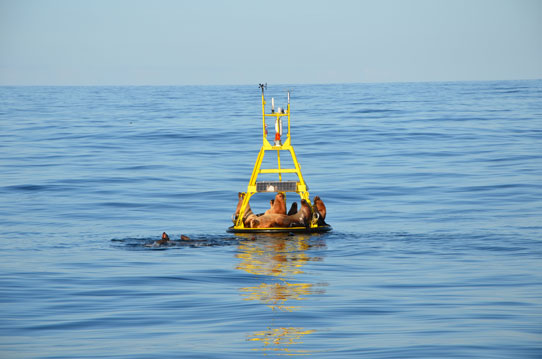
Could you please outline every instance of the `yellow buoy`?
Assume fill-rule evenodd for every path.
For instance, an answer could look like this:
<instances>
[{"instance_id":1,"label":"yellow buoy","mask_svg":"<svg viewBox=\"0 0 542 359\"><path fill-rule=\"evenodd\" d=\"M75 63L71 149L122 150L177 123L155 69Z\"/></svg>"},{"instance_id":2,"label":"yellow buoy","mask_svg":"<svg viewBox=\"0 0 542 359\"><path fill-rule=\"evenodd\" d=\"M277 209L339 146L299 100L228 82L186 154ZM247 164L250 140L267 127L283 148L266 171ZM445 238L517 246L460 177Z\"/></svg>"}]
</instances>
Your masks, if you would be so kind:
<instances>
[{"instance_id":1,"label":"yellow buoy","mask_svg":"<svg viewBox=\"0 0 542 359\"><path fill-rule=\"evenodd\" d=\"M288 90L288 103L286 108L279 108L275 113L274 104L274 99L272 99L272 108L271 113L265 113L265 107L266 103L265 98L264 89L267 85L260 84L262 95L262 125L263 143L260 150L249 181L246 192L240 193L240 201L242 200L238 214L234 219L234 225L228 228L228 232L239 233L300 232L304 233L317 232L325 232L331 230L331 226L328 225L319 220L318 215L313 210L312 217L304 227L284 227L252 228L245 226L244 220L251 197L257 193L266 192L296 192L302 200L306 201L309 206L313 208L310 201L308 187L302 175L299 163L296 156L294 149L291 143L290 120L290 93ZM277 168L262 168L262 162L267 151L276 151L277 155ZM267 138L267 133L266 118L274 118L275 122L275 137L272 145ZM294 168L281 168L281 150L290 154ZM259 174L278 174L278 181L258 181ZM282 174L297 174L297 181L283 181ZM284 138L282 119L283 117L287 118L287 127L286 138Z\"/></svg>"}]
</instances>

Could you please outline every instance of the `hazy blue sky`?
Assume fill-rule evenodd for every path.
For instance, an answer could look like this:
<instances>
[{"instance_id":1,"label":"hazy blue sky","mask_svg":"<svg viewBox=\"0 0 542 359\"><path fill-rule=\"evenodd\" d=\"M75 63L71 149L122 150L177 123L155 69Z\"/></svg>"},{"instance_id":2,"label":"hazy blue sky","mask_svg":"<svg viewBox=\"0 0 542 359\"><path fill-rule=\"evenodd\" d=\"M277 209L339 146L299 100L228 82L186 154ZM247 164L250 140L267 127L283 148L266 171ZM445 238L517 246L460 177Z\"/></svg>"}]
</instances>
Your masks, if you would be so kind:
<instances>
[{"instance_id":1,"label":"hazy blue sky","mask_svg":"<svg viewBox=\"0 0 542 359\"><path fill-rule=\"evenodd\" d=\"M542 78L542 0L392 0L276 1L240 0L220 1L200 0L182 1L92 0L0 0L0 84L31 85L35 84L54 85L147 85L291 83L316 83L525 79Z\"/></svg>"}]
</instances>

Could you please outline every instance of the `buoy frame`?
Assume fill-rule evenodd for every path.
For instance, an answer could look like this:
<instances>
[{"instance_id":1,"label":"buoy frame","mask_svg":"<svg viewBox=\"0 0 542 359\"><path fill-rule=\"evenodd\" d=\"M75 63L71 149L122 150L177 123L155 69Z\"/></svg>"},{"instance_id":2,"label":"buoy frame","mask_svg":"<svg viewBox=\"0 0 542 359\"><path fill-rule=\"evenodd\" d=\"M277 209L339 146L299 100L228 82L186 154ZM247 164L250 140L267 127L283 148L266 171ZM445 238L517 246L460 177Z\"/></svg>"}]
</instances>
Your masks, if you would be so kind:
<instances>
[{"instance_id":1,"label":"buoy frame","mask_svg":"<svg viewBox=\"0 0 542 359\"><path fill-rule=\"evenodd\" d=\"M245 212L249 206L249 202L252 196L257 193L282 192L296 192L312 209L312 204L309 197L308 187L302 175L299 163L293 147L291 143L290 102L290 91L288 91L288 100L287 107L277 112L274 111L274 97L272 100L272 108L271 113L265 113L266 100L265 102L264 86L260 85L262 93L262 134L263 142L255 164L252 173L246 192L243 193L243 201L238 215L233 226L229 227L227 231L233 233L321 233L329 231L333 228L328 225L318 225L317 221L311 219L311 223L306 227L282 227L260 228L246 228L243 221ZM277 168L261 168L263 159L267 151L277 151ZM275 118L275 140L272 145L267 138L267 133L266 118ZM289 153L295 168L282 168L280 155L281 151ZM278 181L257 181L259 174L278 174ZM294 173L298 176L298 181L282 181L282 175L286 173ZM287 118L287 131L285 140L283 142L283 128L282 117Z\"/></svg>"}]
</instances>

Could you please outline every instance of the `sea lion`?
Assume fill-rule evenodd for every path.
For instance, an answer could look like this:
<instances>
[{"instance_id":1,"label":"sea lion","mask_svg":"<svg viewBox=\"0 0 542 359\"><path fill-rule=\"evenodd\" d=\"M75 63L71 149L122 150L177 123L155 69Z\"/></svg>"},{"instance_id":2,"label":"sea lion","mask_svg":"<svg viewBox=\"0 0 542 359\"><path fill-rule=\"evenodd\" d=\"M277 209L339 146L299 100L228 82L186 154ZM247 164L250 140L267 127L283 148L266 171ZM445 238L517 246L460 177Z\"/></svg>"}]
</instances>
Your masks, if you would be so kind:
<instances>
[{"instance_id":1,"label":"sea lion","mask_svg":"<svg viewBox=\"0 0 542 359\"><path fill-rule=\"evenodd\" d=\"M271 208L266 211L265 211L264 215L273 214L286 214L286 206L285 197L284 193L280 192L275 196L275 199L270 201L271 207Z\"/></svg>"},{"instance_id":2,"label":"sea lion","mask_svg":"<svg viewBox=\"0 0 542 359\"><path fill-rule=\"evenodd\" d=\"M302 226L307 227L310 223L310 219L312 214L311 209L309 205L306 200L302 199L301 202L301 207L295 214L287 216L283 222L286 227L293 227Z\"/></svg>"},{"instance_id":3,"label":"sea lion","mask_svg":"<svg viewBox=\"0 0 542 359\"><path fill-rule=\"evenodd\" d=\"M293 202L290 209L287 214L288 215L292 215L296 213L297 213L298 209L297 204L297 202Z\"/></svg>"},{"instance_id":4,"label":"sea lion","mask_svg":"<svg viewBox=\"0 0 542 359\"><path fill-rule=\"evenodd\" d=\"M163 245L168 243L169 241L170 243L170 239L166 232L163 232L161 239L155 242L154 241L154 245Z\"/></svg>"},{"instance_id":5,"label":"sea lion","mask_svg":"<svg viewBox=\"0 0 542 359\"><path fill-rule=\"evenodd\" d=\"M150 247L171 246L177 245L180 242L172 240L171 240L167 233L163 232L161 239L151 244L148 244L145 246ZM184 241L189 241L191 240L188 236L182 235L181 234L180 239Z\"/></svg>"},{"instance_id":6,"label":"sea lion","mask_svg":"<svg viewBox=\"0 0 542 359\"><path fill-rule=\"evenodd\" d=\"M315 216L315 220L316 220L318 225L328 225L325 221L326 216L327 212L324 202L321 200L319 196L315 196L313 200L314 204L312 208L313 212L313 216Z\"/></svg>"},{"instance_id":7,"label":"sea lion","mask_svg":"<svg viewBox=\"0 0 542 359\"><path fill-rule=\"evenodd\" d=\"M311 209L307 202L303 198L301 201L301 209L293 215L277 214L269 214L258 217L251 218L250 224L251 228L262 228L285 227L301 227L299 226L307 227L310 223L311 213Z\"/></svg>"},{"instance_id":8,"label":"sea lion","mask_svg":"<svg viewBox=\"0 0 542 359\"><path fill-rule=\"evenodd\" d=\"M243 217L243 223L245 227L250 228L250 223L252 219L256 217L256 216L252 211L249 204L248 203L245 209ZM239 192L238 195L239 200L237 205L236 210L232 217L232 220L234 224L236 223L239 215L242 204L244 199L245 193Z\"/></svg>"},{"instance_id":9,"label":"sea lion","mask_svg":"<svg viewBox=\"0 0 542 359\"><path fill-rule=\"evenodd\" d=\"M152 247L167 246L174 242L172 242L166 232L163 232L161 239L156 241L151 244L145 244L146 247Z\"/></svg>"},{"instance_id":10,"label":"sea lion","mask_svg":"<svg viewBox=\"0 0 542 359\"><path fill-rule=\"evenodd\" d=\"M261 216L251 218L249 222L249 228L263 228L280 227L282 222L287 215L281 214L272 213L270 214L265 214Z\"/></svg>"},{"instance_id":11,"label":"sea lion","mask_svg":"<svg viewBox=\"0 0 542 359\"><path fill-rule=\"evenodd\" d=\"M325 221L327 211L324 202L321 200L319 196L315 196L313 200L313 201L322 217Z\"/></svg>"}]
</instances>

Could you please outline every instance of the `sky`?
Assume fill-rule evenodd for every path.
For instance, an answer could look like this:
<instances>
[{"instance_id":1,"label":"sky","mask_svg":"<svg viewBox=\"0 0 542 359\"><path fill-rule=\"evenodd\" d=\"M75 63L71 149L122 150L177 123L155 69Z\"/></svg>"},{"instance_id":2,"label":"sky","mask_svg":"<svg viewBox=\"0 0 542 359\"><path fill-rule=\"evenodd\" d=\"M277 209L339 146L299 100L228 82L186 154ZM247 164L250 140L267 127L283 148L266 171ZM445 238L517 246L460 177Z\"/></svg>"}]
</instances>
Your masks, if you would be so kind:
<instances>
[{"instance_id":1,"label":"sky","mask_svg":"<svg viewBox=\"0 0 542 359\"><path fill-rule=\"evenodd\" d=\"M92 0L0 0L0 85L203 85L275 83L289 84L390 82L459 81L542 79L542 0L328 0L275 0L271 1L243 0L216 1L208 0Z\"/></svg>"}]
</instances>

